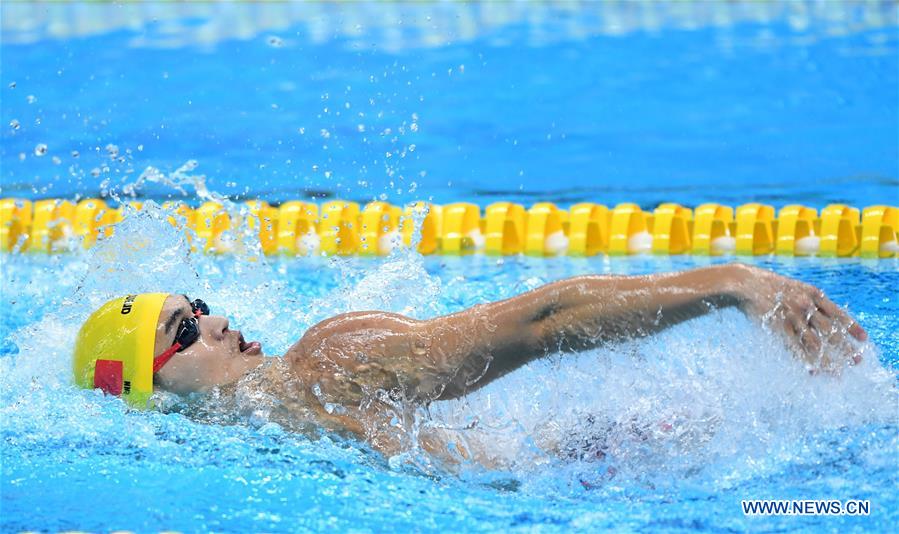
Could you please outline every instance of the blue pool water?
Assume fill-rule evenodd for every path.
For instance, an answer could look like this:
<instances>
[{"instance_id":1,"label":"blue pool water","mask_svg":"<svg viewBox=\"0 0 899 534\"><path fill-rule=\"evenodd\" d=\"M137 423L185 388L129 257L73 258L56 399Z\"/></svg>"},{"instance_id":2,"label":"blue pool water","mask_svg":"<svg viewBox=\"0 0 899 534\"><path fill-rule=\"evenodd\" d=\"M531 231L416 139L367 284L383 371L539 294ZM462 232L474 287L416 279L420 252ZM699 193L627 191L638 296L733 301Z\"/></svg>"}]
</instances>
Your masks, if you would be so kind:
<instances>
[{"instance_id":1,"label":"blue pool water","mask_svg":"<svg viewBox=\"0 0 899 534\"><path fill-rule=\"evenodd\" d=\"M721 202L896 204L899 200L897 7L890 3L769 3L756 5L735 2L627 7L519 5L307 6L187 6L178 11L151 4L101 6L2 4L0 197L38 198L136 194L143 199L198 201L197 183L233 199L325 198L491 202L500 199L643 204ZM117 401L69 385L69 353L78 326L93 307L113 295L164 288L202 297L274 354L284 351L318 320L350 310L385 309L424 319L508 296L566 276L590 273L644 274L730 261L695 257L555 258L422 257L402 252L383 260L197 256L151 206L90 250L57 256L1 256L0 417L2 464L0 530L344 531L423 530L892 530L899 519L897 485L899 270L896 260L743 259L819 286L854 315L871 336L862 364L837 377L809 376L776 340L728 309L678 326L660 335L533 364L460 401L437 403L418 420L464 426L479 422L469 439L493 445L507 468L447 473L412 456L385 458L359 443L326 434L314 439L290 433L267 421L264 409L230 421L128 411ZM540 453L539 442L552 436L590 437L589 418L649 428L661 420L673 421L674 434L619 435L603 462L562 460ZM868 517L743 517L740 499L870 499Z\"/></svg>"}]
</instances>

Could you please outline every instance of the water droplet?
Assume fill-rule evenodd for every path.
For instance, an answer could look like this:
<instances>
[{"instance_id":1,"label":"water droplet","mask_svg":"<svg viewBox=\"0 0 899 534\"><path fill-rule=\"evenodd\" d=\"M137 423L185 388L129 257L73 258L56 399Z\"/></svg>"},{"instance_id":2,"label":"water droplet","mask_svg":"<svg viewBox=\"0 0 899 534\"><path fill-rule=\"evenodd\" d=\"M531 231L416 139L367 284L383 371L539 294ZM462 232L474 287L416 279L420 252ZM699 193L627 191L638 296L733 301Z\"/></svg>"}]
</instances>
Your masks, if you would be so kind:
<instances>
[{"instance_id":1,"label":"water droplet","mask_svg":"<svg viewBox=\"0 0 899 534\"><path fill-rule=\"evenodd\" d=\"M20 161L24 161L26 159L26 155L24 152L20 152L22 153L19 153L19 159Z\"/></svg>"},{"instance_id":2,"label":"water droplet","mask_svg":"<svg viewBox=\"0 0 899 534\"><path fill-rule=\"evenodd\" d=\"M139 151L143 151L144 147L145 146L141 144L137 146L137 150Z\"/></svg>"},{"instance_id":3,"label":"water droplet","mask_svg":"<svg viewBox=\"0 0 899 534\"><path fill-rule=\"evenodd\" d=\"M119 152L119 147L113 144L108 144L105 146L105 150L107 154L111 159L114 159L118 156Z\"/></svg>"},{"instance_id":4,"label":"water droplet","mask_svg":"<svg viewBox=\"0 0 899 534\"><path fill-rule=\"evenodd\" d=\"M9 88L12 89L16 88L17 83L14 80L13 82L9 83Z\"/></svg>"},{"instance_id":5,"label":"water droplet","mask_svg":"<svg viewBox=\"0 0 899 534\"><path fill-rule=\"evenodd\" d=\"M320 132L321 137L327 139L331 137L331 136L330 132L326 129L321 129Z\"/></svg>"},{"instance_id":6,"label":"water droplet","mask_svg":"<svg viewBox=\"0 0 899 534\"><path fill-rule=\"evenodd\" d=\"M101 173L100 169L95 167L90 172L93 177L99 177Z\"/></svg>"},{"instance_id":7,"label":"water droplet","mask_svg":"<svg viewBox=\"0 0 899 534\"><path fill-rule=\"evenodd\" d=\"M324 408L329 414L346 415L346 408L341 405L333 403L329 403L325 402L324 404Z\"/></svg>"},{"instance_id":8,"label":"water droplet","mask_svg":"<svg viewBox=\"0 0 899 534\"><path fill-rule=\"evenodd\" d=\"M357 131L361 133L364 133L365 131L365 125L363 124L358 124L357 127Z\"/></svg>"},{"instance_id":9,"label":"water droplet","mask_svg":"<svg viewBox=\"0 0 899 534\"><path fill-rule=\"evenodd\" d=\"M269 46L278 48L282 47L284 43L282 39L276 36L269 36L267 41Z\"/></svg>"},{"instance_id":10,"label":"water droplet","mask_svg":"<svg viewBox=\"0 0 899 534\"><path fill-rule=\"evenodd\" d=\"M325 171L324 175L325 175L326 178L330 178L332 174L332 172L330 171Z\"/></svg>"},{"instance_id":11,"label":"water droplet","mask_svg":"<svg viewBox=\"0 0 899 534\"><path fill-rule=\"evenodd\" d=\"M81 155L80 154L77 150L73 150L72 152L71 150L71 155L73 158L77 158Z\"/></svg>"},{"instance_id":12,"label":"water droplet","mask_svg":"<svg viewBox=\"0 0 899 534\"><path fill-rule=\"evenodd\" d=\"M47 145L43 143L40 143L35 146L34 151L34 155L39 157L43 156L47 153L48 149Z\"/></svg>"},{"instance_id":13,"label":"water droplet","mask_svg":"<svg viewBox=\"0 0 899 534\"><path fill-rule=\"evenodd\" d=\"M410 130L413 132L417 132L418 131L418 127L417 123L412 123L410 126Z\"/></svg>"},{"instance_id":14,"label":"water droplet","mask_svg":"<svg viewBox=\"0 0 899 534\"><path fill-rule=\"evenodd\" d=\"M304 135L305 133L305 129L304 127L300 127L299 129L298 127L298 132L300 135Z\"/></svg>"},{"instance_id":15,"label":"water droplet","mask_svg":"<svg viewBox=\"0 0 899 534\"><path fill-rule=\"evenodd\" d=\"M27 102L30 104L32 104L36 102L37 101L37 97L33 95L28 95L26 98Z\"/></svg>"},{"instance_id":16,"label":"water droplet","mask_svg":"<svg viewBox=\"0 0 899 534\"><path fill-rule=\"evenodd\" d=\"M55 156L52 157L52 162L57 165L61 164L61 160L59 157Z\"/></svg>"},{"instance_id":17,"label":"water droplet","mask_svg":"<svg viewBox=\"0 0 899 534\"><path fill-rule=\"evenodd\" d=\"M10 126L13 130L17 130L20 128L20 124L18 120L14 119L12 119L9 124Z\"/></svg>"}]
</instances>

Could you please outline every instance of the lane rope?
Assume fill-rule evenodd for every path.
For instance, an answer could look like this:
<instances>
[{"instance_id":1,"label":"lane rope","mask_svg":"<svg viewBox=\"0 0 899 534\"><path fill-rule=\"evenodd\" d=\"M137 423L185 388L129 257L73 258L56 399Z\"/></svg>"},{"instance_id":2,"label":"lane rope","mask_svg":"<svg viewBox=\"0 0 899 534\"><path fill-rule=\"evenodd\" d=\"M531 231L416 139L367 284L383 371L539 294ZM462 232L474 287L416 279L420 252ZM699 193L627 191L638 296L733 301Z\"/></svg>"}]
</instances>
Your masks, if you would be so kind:
<instances>
[{"instance_id":1,"label":"lane rope","mask_svg":"<svg viewBox=\"0 0 899 534\"><path fill-rule=\"evenodd\" d=\"M495 202L485 207L464 202L440 205L417 201L401 207L377 200L364 205L339 199L325 202L289 201L275 206L259 199L225 205L210 201L193 208L182 202L166 202L161 206L172 226L184 228L194 250L220 254L234 251L236 237L252 234L258 238L263 253L270 255L340 255L385 256L398 246L415 247L422 254L464 255L481 254L504 256L522 254L536 257L652 254L665 255L758 255L885 258L899 258L899 207L878 204L861 209L843 204L830 204L821 211L795 203L776 210L772 205L749 203L734 207L711 203L692 208L667 202L647 211L632 202L611 207L586 201L564 209L551 202L538 202L529 207L511 202ZM120 220L143 209L142 202L130 202L113 207L102 199L90 198L74 202L64 199L31 200L0 198L0 248L4 252L55 254L93 246L100 237L112 234Z\"/></svg>"}]
</instances>

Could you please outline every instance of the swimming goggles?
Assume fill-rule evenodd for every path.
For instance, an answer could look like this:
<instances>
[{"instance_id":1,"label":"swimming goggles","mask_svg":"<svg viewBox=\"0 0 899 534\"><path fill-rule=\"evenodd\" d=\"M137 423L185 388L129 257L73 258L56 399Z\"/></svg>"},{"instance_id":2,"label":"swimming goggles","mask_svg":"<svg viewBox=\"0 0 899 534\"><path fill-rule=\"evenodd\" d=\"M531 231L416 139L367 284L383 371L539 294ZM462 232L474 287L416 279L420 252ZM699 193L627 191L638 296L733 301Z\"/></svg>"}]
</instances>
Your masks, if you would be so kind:
<instances>
[{"instance_id":1,"label":"swimming goggles","mask_svg":"<svg viewBox=\"0 0 899 534\"><path fill-rule=\"evenodd\" d=\"M209 315L210 310L207 304L203 301L199 299L192 301L185 295L185 297L190 303L193 315L182 320L175 337L173 345L154 359L153 364L153 372L156 373L177 353L185 349L195 342L200 337L199 322L199 317L203 315Z\"/></svg>"}]
</instances>

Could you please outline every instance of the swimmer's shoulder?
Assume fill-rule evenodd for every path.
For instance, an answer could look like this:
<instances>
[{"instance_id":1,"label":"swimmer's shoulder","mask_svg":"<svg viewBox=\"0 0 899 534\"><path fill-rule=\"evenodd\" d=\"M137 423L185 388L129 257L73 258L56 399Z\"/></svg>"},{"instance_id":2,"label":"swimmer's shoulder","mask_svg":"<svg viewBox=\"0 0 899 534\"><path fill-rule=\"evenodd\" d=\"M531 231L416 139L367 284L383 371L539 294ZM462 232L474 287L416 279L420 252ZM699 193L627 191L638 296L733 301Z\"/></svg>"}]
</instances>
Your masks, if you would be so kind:
<instances>
[{"instance_id":1,"label":"swimmer's shoulder","mask_svg":"<svg viewBox=\"0 0 899 534\"><path fill-rule=\"evenodd\" d=\"M352 366L353 361L360 352L369 358L381 356L391 343L392 339L405 336L415 331L423 322L398 314L381 311L359 311L345 313L334 316L317 323L305 332L301 339L292 346L285 355L286 360L293 366L307 367L312 364L326 360L334 363Z\"/></svg>"}]
</instances>

